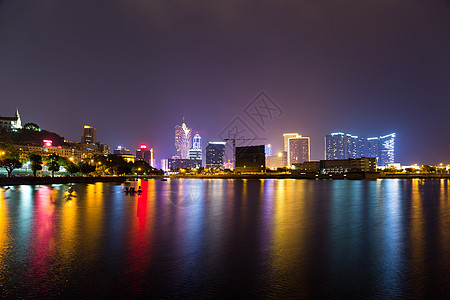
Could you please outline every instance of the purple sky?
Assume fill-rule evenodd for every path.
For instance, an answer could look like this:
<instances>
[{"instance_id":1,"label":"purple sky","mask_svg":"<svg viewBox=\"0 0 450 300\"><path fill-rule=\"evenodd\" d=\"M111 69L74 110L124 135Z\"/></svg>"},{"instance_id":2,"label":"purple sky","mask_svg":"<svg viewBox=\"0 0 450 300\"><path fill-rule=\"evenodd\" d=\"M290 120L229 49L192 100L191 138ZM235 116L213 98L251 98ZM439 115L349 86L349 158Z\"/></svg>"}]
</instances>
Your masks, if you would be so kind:
<instances>
[{"instance_id":1,"label":"purple sky","mask_svg":"<svg viewBox=\"0 0 450 300\"><path fill-rule=\"evenodd\" d=\"M311 138L311 159L323 159L325 134L340 131L366 137L397 133L396 160L403 163L450 163L450 21L450 1L438 0L400 0L230 1L72 0L0 1L0 116L12 116L18 105L24 122L34 122L71 140L79 140L84 123L97 127L98 139L112 147L122 145L135 150L142 142L154 147L157 159L175 154L174 127L185 116L187 124L202 134L204 145L209 140L219 141L218 136L235 117L240 117L250 128L273 145L275 153L282 149L282 132L297 132ZM267 121L263 131L245 115L244 109L260 91L265 91L282 110L281 115Z\"/></svg>"}]
</instances>

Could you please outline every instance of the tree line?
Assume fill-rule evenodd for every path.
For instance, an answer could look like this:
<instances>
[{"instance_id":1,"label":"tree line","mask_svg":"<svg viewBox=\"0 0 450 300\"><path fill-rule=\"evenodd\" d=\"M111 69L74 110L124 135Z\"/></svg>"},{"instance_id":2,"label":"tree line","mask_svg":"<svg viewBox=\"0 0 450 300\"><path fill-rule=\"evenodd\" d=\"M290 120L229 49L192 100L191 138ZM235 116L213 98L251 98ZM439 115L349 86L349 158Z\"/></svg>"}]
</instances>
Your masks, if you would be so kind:
<instances>
[{"instance_id":1,"label":"tree line","mask_svg":"<svg viewBox=\"0 0 450 300\"><path fill-rule=\"evenodd\" d=\"M59 155L55 153L44 154L36 153L31 153L21 156L21 151L16 148L12 145L6 144L0 144L0 167L5 169L9 178L14 170L22 167L24 163L29 162L29 166L33 173L33 176L36 176L38 171L42 171L44 164L53 177L56 172L60 171L62 166L71 175L79 174L100 176L103 175L129 175L133 174L140 175L149 175L151 174L160 175L165 173L162 171L151 167L147 161L139 160L132 162L125 161L121 156L112 154L108 155L103 155L95 154L88 158L84 159L77 164L70 159Z\"/></svg>"}]
</instances>

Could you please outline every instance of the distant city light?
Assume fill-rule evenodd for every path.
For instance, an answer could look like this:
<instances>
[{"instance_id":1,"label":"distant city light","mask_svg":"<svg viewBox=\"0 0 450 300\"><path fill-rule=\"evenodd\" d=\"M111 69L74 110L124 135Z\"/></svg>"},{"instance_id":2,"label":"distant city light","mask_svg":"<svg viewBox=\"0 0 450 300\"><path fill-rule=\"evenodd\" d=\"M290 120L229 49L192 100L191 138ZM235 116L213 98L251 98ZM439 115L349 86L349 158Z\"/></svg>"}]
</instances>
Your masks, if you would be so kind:
<instances>
[{"instance_id":1,"label":"distant city light","mask_svg":"<svg viewBox=\"0 0 450 300\"><path fill-rule=\"evenodd\" d=\"M140 149L147 149L147 145L143 144L141 144L140 147Z\"/></svg>"}]
</instances>

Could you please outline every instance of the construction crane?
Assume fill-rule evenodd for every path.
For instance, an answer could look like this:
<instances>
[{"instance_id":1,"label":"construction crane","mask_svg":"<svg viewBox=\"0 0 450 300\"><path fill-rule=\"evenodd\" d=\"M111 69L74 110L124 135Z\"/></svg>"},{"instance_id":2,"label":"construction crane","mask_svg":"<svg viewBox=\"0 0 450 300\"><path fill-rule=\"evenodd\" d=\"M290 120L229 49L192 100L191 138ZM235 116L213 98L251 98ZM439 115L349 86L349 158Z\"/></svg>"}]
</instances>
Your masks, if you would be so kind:
<instances>
[{"instance_id":1,"label":"construction crane","mask_svg":"<svg viewBox=\"0 0 450 300\"><path fill-rule=\"evenodd\" d=\"M225 138L224 141L229 142L227 141L232 141L233 147L233 155L234 171L235 175L237 173L236 170L236 140L240 141L244 141L261 140L266 140L266 138Z\"/></svg>"}]
</instances>

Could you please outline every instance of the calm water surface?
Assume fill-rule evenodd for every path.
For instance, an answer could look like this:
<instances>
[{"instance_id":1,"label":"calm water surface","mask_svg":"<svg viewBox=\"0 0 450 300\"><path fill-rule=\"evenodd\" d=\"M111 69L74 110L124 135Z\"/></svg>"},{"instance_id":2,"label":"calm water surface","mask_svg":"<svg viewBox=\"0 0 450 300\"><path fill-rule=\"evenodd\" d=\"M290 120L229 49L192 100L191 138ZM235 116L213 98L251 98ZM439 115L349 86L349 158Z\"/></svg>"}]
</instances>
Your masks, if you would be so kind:
<instances>
[{"instance_id":1,"label":"calm water surface","mask_svg":"<svg viewBox=\"0 0 450 300\"><path fill-rule=\"evenodd\" d=\"M68 192L69 185L35 186L15 186L8 190L0 187L0 297L15 298L52 297L109 298L114 296L152 298L306 298L444 298L450 296L450 207L449 180L407 180L387 179L374 181L254 180L232 180L170 179L166 182L155 180L134 182L130 185L141 185L144 193L132 196L123 193L124 185L104 183L74 185L72 194Z\"/></svg>"}]
</instances>

